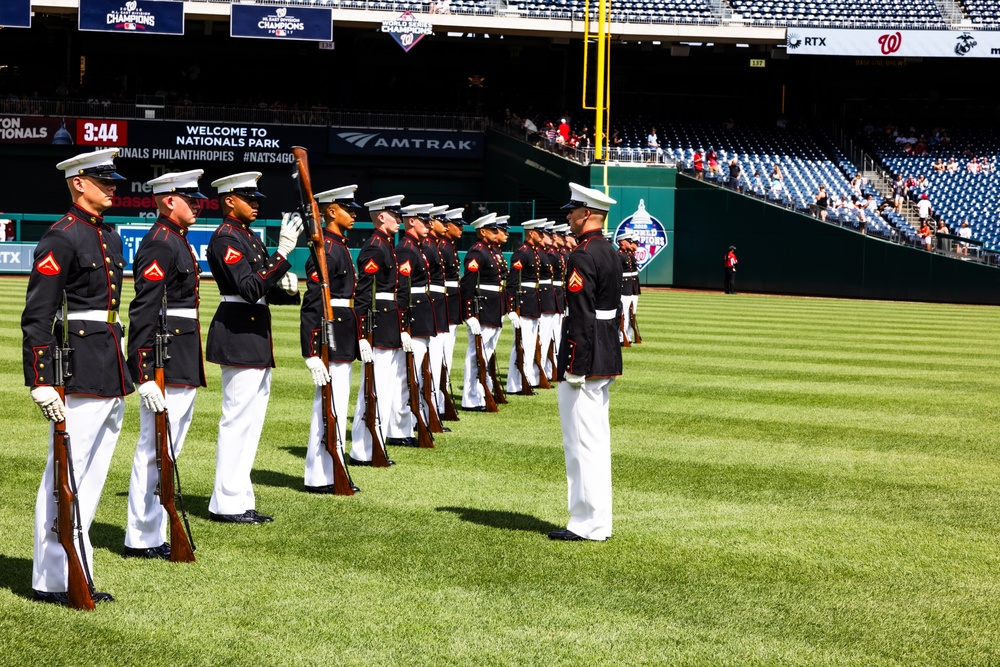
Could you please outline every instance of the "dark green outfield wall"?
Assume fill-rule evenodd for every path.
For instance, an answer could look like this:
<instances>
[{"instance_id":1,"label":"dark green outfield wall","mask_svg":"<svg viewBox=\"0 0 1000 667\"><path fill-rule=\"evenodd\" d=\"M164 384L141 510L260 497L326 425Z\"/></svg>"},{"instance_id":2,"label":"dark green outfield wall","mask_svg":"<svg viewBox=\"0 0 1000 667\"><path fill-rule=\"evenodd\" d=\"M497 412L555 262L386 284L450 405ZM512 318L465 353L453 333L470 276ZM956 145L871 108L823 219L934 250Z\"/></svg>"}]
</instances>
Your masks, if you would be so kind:
<instances>
[{"instance_id":1,"label":"dark green outfield wall","mask_svg":"<svg viewBox=\"0 0 1000 667\"><path fill-rule=\"evenodd\" d=\"M736 245L739 264L736 285L738 291L877 299L1000 304L1000 269L893 244L819 221L813 217L775 206L678 174L675 202L674 286L723 290L723 259L729 245Z\"/></svg>"}]
</instances>

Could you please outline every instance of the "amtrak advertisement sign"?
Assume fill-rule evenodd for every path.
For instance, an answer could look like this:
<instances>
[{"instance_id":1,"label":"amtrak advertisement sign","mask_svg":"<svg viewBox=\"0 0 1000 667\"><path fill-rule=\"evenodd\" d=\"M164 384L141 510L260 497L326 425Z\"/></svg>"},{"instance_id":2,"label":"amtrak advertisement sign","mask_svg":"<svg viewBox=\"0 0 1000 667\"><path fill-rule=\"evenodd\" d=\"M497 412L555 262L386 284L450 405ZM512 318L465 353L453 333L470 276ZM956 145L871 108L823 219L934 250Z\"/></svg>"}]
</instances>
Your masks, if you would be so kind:
<instances>
[{"instance_id":1,"label":"amtrak advertisement sign","mask_svg":"<svg viewBox=\"0 0 1000 667\"><path fill-rule=\"evenodd\" d=\"M231 7L231 36L235 37L317 41L326 42L332 41L332 10L327 8L314 8L295 6L272 6L244 5L234 3Z\"/></svg>"},{"instance_id":2,"label":"amtrak advertisement sign","mask_svg":"<svg viewBox=\"0 0 1000 667\"><path fill-rule=\"evenodd\" d=\"M0 27L6 27L31 28L31 13L30 0L3 0L0 4Z\"/></svg>"},{"instance_id":3,"label":"amtrak advertisement sign","mask_svg":"<svg viewBox=\"0 0 1000 667\"><path fill-rule=\"evenodd\" d=\"M647 212L643 200L640 200L637 210L621 222L615 232L615 239L626 231L632 233L638 246L635 257L640 272L649 265L668 244L666 230L661 222Z\"/></svg>"},{"instance_id":4,"label":"amtrak advertisement sign","mask_svg":"<svg viewBox=\"0 0 1000 667\"><path fill-rule=\"evenodd\" d=\"M184 2L172 0L80 0L78 19L80 31L96 31L144 34L161 34L184 35Z\"/></svg>"},{"instance_id":5,"label":"amtrak advertisement sign","mask_svg":"<svg viewBox=\"0 0 1000 667\"><path fill-rule=\"evenodd\" d=\"M353 128L335 128L330 128L329 153L336 155L352 155L459 158L476 159L483 157L484 134L480 132L458 131L396 130L368 130Z\"/></svg>"}]
</instances>

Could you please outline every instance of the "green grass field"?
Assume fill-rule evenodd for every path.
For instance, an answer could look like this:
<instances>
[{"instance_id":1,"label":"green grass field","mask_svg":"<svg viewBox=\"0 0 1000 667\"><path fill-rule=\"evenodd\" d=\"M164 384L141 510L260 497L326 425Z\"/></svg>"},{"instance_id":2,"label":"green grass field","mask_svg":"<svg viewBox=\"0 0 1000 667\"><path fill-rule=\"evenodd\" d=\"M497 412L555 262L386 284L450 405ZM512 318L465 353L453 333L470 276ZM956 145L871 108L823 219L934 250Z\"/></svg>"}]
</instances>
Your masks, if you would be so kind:
<instances>
[{"instance_id":1,"label":"green grass field","mask_svg":"<svg viewBox=\"0 0 1000 667\"><path fill-rule=\"evenodd\" d=\"M192 565L122 559L128 478L138 427L138 398L130 397L123 431L92 532L97 586L118 598L88 614L30 601L33 504L45 457L46 424L22 384L19 322L26 282L23 278L0 279L2 430L0 437L0 665L133 665L1000 665L1000 474L996 430L1000 414L1000 312L996 308L651 291L641 297L640 323L645 343L625 351L625 375L612 389L615 534L608 543L554 543L544 534L566 524L566 486L555 391L511 399L499 415L464 414L433 450L393 449L394 469L351 469L362 492L352 498L306 495L301 490L312 386L299 354L296 308L274 308L277 363L267 419L253 475L259 510L276 516L273 524L239 527L207 521L220 403L218 366L208 366L210 388L200 391L194 422L180 464L199 559ZM203 323L208 324L218 298L213 284L204 285ZM508 332L499 347L504 368L511 340Z\"/></svg>"}]
</instances>

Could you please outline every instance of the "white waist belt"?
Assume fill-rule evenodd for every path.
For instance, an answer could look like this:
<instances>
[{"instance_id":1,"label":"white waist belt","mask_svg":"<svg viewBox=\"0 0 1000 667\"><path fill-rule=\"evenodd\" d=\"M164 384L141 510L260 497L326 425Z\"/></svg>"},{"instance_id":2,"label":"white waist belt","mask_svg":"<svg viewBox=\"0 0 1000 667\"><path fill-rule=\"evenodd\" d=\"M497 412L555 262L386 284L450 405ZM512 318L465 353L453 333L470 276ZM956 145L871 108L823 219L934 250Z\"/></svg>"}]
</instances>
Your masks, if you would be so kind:
<instances>
[{"instance_id":1,"label":"white waist belt","mask_svg":"<svg viewBox=\"0 0 1000 667\"><path fill-rule=\"evenodd\" d=\"M353 307L353 300L346 298L331 298L330 303L331 307L346 307L348 308Z\"/></svg>"},{"instance_id":2,"label":"white waist belt","mask_svg":"<svg viewBox=\"0 0 1000 667\"><path fill-rule=\"evenodd\" d=\"M86 321L101 322L111 324L119 322L118 311L87 310L81 311L68 311L68 320L73 321ZM57 319L62 319L62 311L57 311L56 315Z\"/></svg>"},{"instance_id":3,"label":"white waist belt","mask_svg":"<svg viewBox=\"0 0 1000 667\"><path fill-rule=\"evenodd\" d=\"M376 300L392 300L394 301L396 297L394 292L377 292L375 296Z\"/></svg>"},{"instance_id":4,"label":"white waist belt","mask_svg":"<svg viewBox=\"0 0 1000 667\"><path fill-rule=\"evenodd\" d=\"M539 280L539 284L542 285L548 285L552 284L552 280L550 279L541 279L543 280Z\"/></svg>"},{"instance_id":5,"label":"white waist belt","mask_svg":"<svg viewBox=\"0 0 1000 667\"><path fill-rule=\"evenodd\" d=\"M563 281L559 280L558 281L554 280L553 283L554 286L563 286Z\"/></svg>"},{"instance_id":6,"label":"white waist belt","mask_svg":"<svg viewBox=\"0 0 1000 667\"><path fill-rule=\"evenodd\" d=\"M221 301L227 303L243 303L248 304L251 303L247 301L242 297L238 295L224 295L221 297ZM266 305L266 301L264 297L263 297L253 303L256 305Z\"/></svg>"},{"instance_id":7,"label":"white waist belt","mask_svg":"<svg viewBox=\"0 0 1000 667\"><path fill-rule=\"evenodd\" d=\"M198 312L196 308L168 308L166 312L168 317L175 317L191 319L198 319Z\"/></svg>"},{"instance_id":8,"label":"white waist belt","mask_svg":"<svg viewBox=\"0 0 1000 667\"><path fill-rule=\"evenodd\" d=\"M521 287L524 288L530 288L537 289L539 283L535 282L528 282L526 281L521 283Z\"/></svg>"},{"instance_id":9,"label":"white waist belt","mask_svg":"<svg viewBox=\"0 0 1000 667\"><path fill-rule=\"evenodd\" d=\"M638 276L638 272L637 271L635 272L626 272L622 273L623 277L633 277Z\"/></svg>"},{"instance_id":10,"label":"white waist belt","mask_svg":"<svg viewBox=\"0 0 1000 667\"><path fill-rule=\"evenodd\" d=\"M609 320L614 319L617 313L617 309L604 310L598 309L595 311L597 320Z\"/></svg>"},{"instance_id":11,"label":"white waist belt","mask_svg":"<svg viewBox=\"0 0 1000 667\"><path fill-rule=\"evenodd\" d=\"M430 292L441 293L446 293L446 286L432 284L428 286Z\"/></svg>"},{"instance_id":12,"label":"white waist belt","mask_svg":"<svg viewBox=\"0 0 1000 667\"><path fill-rule=\"evenodd\" d=\"M459 281L455 280L446 280L445 283L445 287L451 287L455 288L459 287Z\"/></svg>"},{"instance_id":13,"label":"white waist belt","mask_svg":"<svg viewBox=\"0 0 1000 667\"><path fill-rule=\"evenodd\" d=\"M501 287L498 285L492 285L487 284L483 285L479 285L479 289L481 290L493 292L497 292L501 291Z\"/></svg>"}]
</instances>

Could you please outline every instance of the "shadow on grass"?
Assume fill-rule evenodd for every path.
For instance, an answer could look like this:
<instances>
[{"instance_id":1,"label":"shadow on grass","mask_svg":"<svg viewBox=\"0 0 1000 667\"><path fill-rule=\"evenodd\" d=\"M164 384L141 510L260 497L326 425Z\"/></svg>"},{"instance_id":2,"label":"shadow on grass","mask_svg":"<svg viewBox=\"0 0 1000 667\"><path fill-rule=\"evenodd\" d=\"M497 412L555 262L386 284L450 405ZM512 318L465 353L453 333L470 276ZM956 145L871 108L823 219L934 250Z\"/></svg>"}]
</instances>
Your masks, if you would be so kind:
<instances>
[{"instance_id":1,"label":"shadow on grass","mask_svg":"<svg viewBox=\"0 0 1000 667\"><path fill-rule=\"evenodd\" d=\"M304 491L304 480L303 476L294 476L275 471L265 470L255 470L252 474L253 482L269 486L288 488L297 491Z\"/></svg>"},{"instance_id":2,"label":"shadow on grass","mask_svg":"<svg viewBox=\"0 0 1000 667\"><path fill-rule=\"evenodd\" d=\"M33 592L31 588L32 570L32 561L27 558L12 557L0 554L0 588L8 589L15 595L28 599L33 599Z\"/></svg>"},{"instance_id":3,"label":"shadow on grass","mask_svg":"<svg viewBox=\"0 0 1000 667\"><path fill-rule=\"evenodd\" d=\"M307 448L303 446L283 446L279 448L295 457L304 459L306 455Z\"/></svg>"},{"instance_id":4,"label":"shadow on grass","mask_svg":"<svg viewBox=\"0 0 1000 667\"><path fill-rule=\"evenodd\" d=\"M506 511L456 507L437 507L436 511L455 513L463 521L489 527L546 534L562 527L526 514Z\"/></svg>"}]
</instances>

